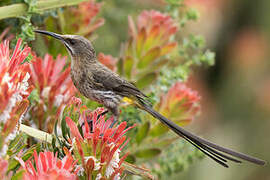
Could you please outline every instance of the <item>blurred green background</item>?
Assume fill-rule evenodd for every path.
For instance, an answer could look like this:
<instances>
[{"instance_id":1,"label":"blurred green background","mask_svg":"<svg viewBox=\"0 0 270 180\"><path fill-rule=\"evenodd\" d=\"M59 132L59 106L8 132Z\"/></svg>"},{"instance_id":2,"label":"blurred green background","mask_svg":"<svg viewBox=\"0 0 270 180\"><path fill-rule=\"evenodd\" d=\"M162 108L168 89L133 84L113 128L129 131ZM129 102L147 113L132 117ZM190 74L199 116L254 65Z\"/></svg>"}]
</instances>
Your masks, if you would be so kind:
<instances>
[{"instance_id":1,"label":"blurred green background","mask_svg":"<svg viewBox=\"0 0 270 180\"><path fill-rule=\"evenodd\" d=\"M191 24L188 28L188 30L205 36L209 47L216 53L216 66L203 70L200 69L196 70L189 82L193 88L198 90L202 97L202 115L189 127L193 130L195 129L210 140L231 148L259 157L269 162L270 158L270 142L269 138L270 116L270 63L269 58L270 38L270 0L264 0L257 1L249 0L189 0L190 5L199 9L201 15L199 22ZM242 180L263 180L270 179L270 171L269 164L263 167L247 163L240 165L232 165L229 169L225 169L212 163L207 157L204 160L193 164L186 172L175 178L176 179L227 180L235 179Z\"/></svg>"}]
</instances>

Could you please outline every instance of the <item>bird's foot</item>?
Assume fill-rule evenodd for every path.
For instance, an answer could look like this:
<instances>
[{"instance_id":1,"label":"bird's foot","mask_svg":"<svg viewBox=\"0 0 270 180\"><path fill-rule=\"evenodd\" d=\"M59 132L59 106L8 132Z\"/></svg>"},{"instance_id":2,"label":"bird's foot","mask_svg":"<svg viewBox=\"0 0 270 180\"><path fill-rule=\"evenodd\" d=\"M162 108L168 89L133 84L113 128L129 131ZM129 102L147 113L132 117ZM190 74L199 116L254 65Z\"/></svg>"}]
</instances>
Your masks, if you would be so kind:
<instances>
[{"instance_id":1,"label":"bird's foot","mask_svg":"<svg viewBox=\"0 0 270 180\"><path fill-rule=\"evenodd\" d=\"M104 111L97 116L97 120L99 120L100 117L103 116L109 112L110 111L106 110Z\"/></svg>"}]
</instances>

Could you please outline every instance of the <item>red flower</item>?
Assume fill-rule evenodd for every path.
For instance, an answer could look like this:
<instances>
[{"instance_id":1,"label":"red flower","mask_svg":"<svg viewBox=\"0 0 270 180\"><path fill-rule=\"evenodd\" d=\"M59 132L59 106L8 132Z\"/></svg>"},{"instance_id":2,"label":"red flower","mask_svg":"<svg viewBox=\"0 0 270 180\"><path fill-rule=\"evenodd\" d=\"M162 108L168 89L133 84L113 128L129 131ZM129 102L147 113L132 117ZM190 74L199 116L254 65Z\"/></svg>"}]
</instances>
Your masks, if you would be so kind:
<instances>
[{"instance_id":1,"label":"red flower","mask_svg":"<svg viewBox=\"0 0 270 180\"><path fill-rule=\"evenodd\" d=\"M197 92L192 90L185 85L184 83L178 82L171 87L166 95L161 98L161 100L159 108L160 112L171 118L175 121L177 122L181 122L182 125L185 124L189 123L197 114L199 110L199 105L198 103L200 99L200 97Z\"/></svg>"},{"instance_id":2,"label":"red flower","mask_svg":"<svg viewBox=\"0 0 270 180\"><path fill-rule=\"evenodd\" d=\"M102 18L96 18L96 17L99 12L102 5L101 3L88 2L84 2L79 4L75 9L75 7L69 8L69 11L66 11L66 16L68 19L66 28L67 32L80 34L86 36L91 34L96 29L104 24L104 19Z\"/></svg>"},{"instance_id":3,"label":"red flower","mask_svg":"<svg viewBox=\"0 0 270 180\"><path fill-rule=\"evenodd\" d=\"M86 174L87 178L92 177L93 179L98 178L112 179L120 176L123 170L124 169L120 167L127 154L120 158L120 153L122 149L127 143L126 137L124 135L128 130L134 127L134 126L126 128L126 122L122 122L119 126L113 126L113 119L112 117L106 120L104 115L100 115L104 112L104 108L99 108L92 112L88 110L82 110L78 120L73 120L69 117L66 117L66 123L70 129L73 140L72 146L74 151L74 154L79 156L81 165L83 170ZM82 135L80 132L77 125L74 121L75 121L82 125ZM94 125L91 128L89 124ZM99 119L96 117L100 116Z\"/></svg>"},{"instance_id":4,"label":"red flower","mask_svg":"<svg viewBox=\"0 0 270 180\"><path fill-rule=\"evenodd\" d=\"M57 154L54 155L53 152L48 151L44 152L40 152L38 155L36 151L34 151L34 158L29 159L25 163L21 158L17 158L21 165L25 171L23 178L25 180L73 180L78 179L76 175L77 172L75 168L76 162L72 157L71 154L66 155L64 158L60 159L57 158ZM31 161L32 159L33 163Z\"/></svg>"},{"instance_id":5,"label":"red flower","mask_svg":"<svg viewBox=\"0 0 270 180\"><path fill-rule=\"evenodd\" d=\"M70 71L70 67L64 68L66 64L66 57L58 56L54 61L53 57L47 54L43 59L36 57L34 61L32 62L31 67L31 80L34 85L38 90L39 100L37 106L34 107L31 114L36 116L34 118L40 129L44 129L45 123L48 123L47 128L48 131L51 132L55 121L62 108L70 99L74 95L76 90L71 79L69 75Z\"/></svg>"},{"instance_id":6,"label":"red flower","mask_svg":"<svg viewBox=\"0 0 270 180\"><path fill-rule=\"evenodd\" d=\"M168 15L162 13L158 11L152 10L150 11L144 11L138 16L137 21L137 26L139 31L145 28L147 32L156 33L155 35L159 35L157 34L160 33L159 36L163 37L168 37L173 34L176 33L177 29L177 27L175 23L172 18Z\"/></svg>"},{"instance_id":7,"label":"red flower","mask_svg":"<svg viewBox=\"0 0 270 180\"><path fill-rule=\"evenodd\" d=\"M21 45L22 41L23 40L19 39L14 50L12 54L10 54L9 43L8 41L5 41L0 44L0 106L0 142L0 156L4 156L7 149L7 141L15 137L15 133L14 129L21 116L25 111L28 105L27 98L32 90L32 87L29 87L28 80L30 78L29 71L29 64L23 62L30 52L32 50L28 47L22 48Z\"/></svg>"},{"instance_id":8,"label":"red flower","mask_svg":"<svg viewBox=\"0 0 270 180\"><path fill-rule=\"evenodd\" d=\"M172 40L178 29L176 23L169 15L153 10L149 11L144 11L138 16L136 26L131 17L128 18L129 26L129 32L130 36L129 40L126 44L123 53L123 57L120 59L121 63L119 63L122 67L121 71L129 80L136 81L139 88L143 88L157 79L157 74L163 66L165 66L169 61L164 56L170 53L177 47L177 43ZM145 79L147 79L147 83L144 83Z\"/></svg>"},{"instance_id":9,"label":"red flower","mask_svg":"<svg viewBox=\"0 0 270 180\"><path fill-rule=\"evenodd\" d=\"M168 53L175 47L176 47L176 43L174 42L170 43L169 38L176 33L178 29L176 24L172 18L168 15L162 13L158 11L152 10L150 11L144 11L138 16L137 21L137 30L132 19L129 16L129 30L131 35L135 40L136 38L136 43L137 55L140 55L142 52L142 55L152 48L157 46L161 48L161 52L160 52L159 56L164 55Z\"/></svg>"},{"instance_id":10,"label":"red flower","mask_svg":"<svg viewBox=\"0 0 270 180\"><path fill-rule=\"evenodd\" d=\"M186 125L192 121L196 115L198 115L200 108L199 103L200 97L197 92L192 90L185 85L185 84L181 82L177 82L170 88L167 94L161 97L161 101L160 102L156 107L157 110L166 117L173 121L179 125L184 126L182 125ZM157 123L153 129L153 132L167 132L167 128L166 128L162 126L157 122Z\"/></svg>"},{"instance_id":11,"label":"red flower","mask_svg":"<svg viewBox=\"0 0 270 180\"><path fill-rule=\"evenodd\" d=\"M117 64L117 59L113 57L110 55L104 55L103 53L99 53L98 58L99 61L113 71L116 72L117 68L116 66Z\"/></svg>"}]
</instances>

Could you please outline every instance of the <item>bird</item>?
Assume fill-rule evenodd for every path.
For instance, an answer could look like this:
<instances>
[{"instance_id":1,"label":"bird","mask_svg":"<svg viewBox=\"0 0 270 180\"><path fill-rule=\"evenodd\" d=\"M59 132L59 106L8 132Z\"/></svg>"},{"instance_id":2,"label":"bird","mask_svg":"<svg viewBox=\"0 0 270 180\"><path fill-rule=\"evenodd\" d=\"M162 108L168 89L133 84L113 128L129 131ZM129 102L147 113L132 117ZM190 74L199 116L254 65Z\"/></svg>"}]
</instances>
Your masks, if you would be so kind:
<instances>
[{"instance_id":1,"label":"bird","mask_svg":"<svg viewBox=\"0 0 270 180\"><path fill-rule=\"evenodd\" d=\"M259 165L265 165L266 161L221 146L198 136L190 132L179 126L153 109L151 104L148 100L148 97L132 83L119 76L119 75L108 68L97 60L95 49L90 41L82 36L76 35L63 35L43 30L35 30L35 32L55 38L64 44L71 58L71 70L70 72L71 78L75 86L82 95L103 105L107 110L111 112L115 119L118 119L119 115L119 109L122 104L131 104L138 108L147 112L178 135L184 139L213 160L224 167L229 168L228 161L240 163L244 160Z\"/></svg>"}]
</instances>

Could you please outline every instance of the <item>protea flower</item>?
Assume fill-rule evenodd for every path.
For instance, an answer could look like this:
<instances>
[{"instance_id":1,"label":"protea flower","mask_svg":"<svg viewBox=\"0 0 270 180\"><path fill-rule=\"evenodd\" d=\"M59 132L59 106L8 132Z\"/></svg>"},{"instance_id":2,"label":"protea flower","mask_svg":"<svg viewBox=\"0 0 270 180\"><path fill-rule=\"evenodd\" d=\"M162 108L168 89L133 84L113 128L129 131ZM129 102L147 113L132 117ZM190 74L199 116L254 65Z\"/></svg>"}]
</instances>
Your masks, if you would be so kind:
<instances>
[{"instance_id":1,"label":"protea flower","mask_svg":"<svg viewBox=\"0 0 270 180\"><path fill-rule=\"evenodd\" d=\"M80 159L79 162L81 169L80 174L84 175L89 179L119 179L123 169L121 165L125 158L126 158L127 154L120 158L120 153L123 148L127 143L126 137L123 135L129 130L135 126L127 127L126 121L117 126L113 126L113 119L112 117L106 120L104 115L101 114L104 112L104 108L99 108L92 112L85 110L83 106L76 112L81 112L78 118L76 115L76 119L68 117L65 119L67 124L70 129L71 135L69 142L74 153L77 159ZM79 129L75 122L81 127ZM70 108L74 110L74 107Z\"/></svg>"},{"instance_id":2,"label":"protea flower","mask_svg":"<svg viewBox=\"0 0 270 180\"><path fill-rule=\"evenodd\" d=\"M162 96L160 102L155 108L163 115L176 123L181 126L186 125L192 121L196 115L198 115L200 108L199 103L200 97L197 92L192 90L185 85L185 84L181 82L177 82L171 87L166 95ZM167 132L167 128L166 128L162 126L157 122L157 124L153 128L152 133L155 132L162 133Z\"/></svg>"},{"instance_id":3,"label":"protea flower","mask_svg":"<svg viewBox=\"0 0 270 180\"><path fill-rule=\"evenodd\" d=\"M98 56L98 60L103 64L113 71L116 72L117 68L116 66L117 64L117 59L115 58L110 55L106 55L102 53L99 53Z\"/></svg>"},{"instance_id":4,"label":"protea flower","mask_svg":"<svg viewBox=\"0 0 270 180\"><path fill-rule=\"evenodd\" d=\"M64 68L66 64L66 57L58 56L54 61L53 57L47 54L43 59L36 57L34 61L32 62L31 67L31 80L34 85L38 91L39 99L36 106L34 106L30 113L35 122L38 126L39 129L46 130L49 132L52 132L52 129L55 122L64 105L66 104L75 93L76 90L69 75L70 71L70 67Z\"/></svg>"},{"instance_id":5,"label":"protea flower","mask_svg":"<svg viewBox=\"0 0 270 180\"><path fill-rule=\"evenodd\" d=\"M41 152L38 155L35 149L34 153L34 157L29 159L25 162L20 158L16 158L20 163L25 172L23 176L23 180L73 180L78 179L76 173L77 173L76 166L75 166L77 161L76 161L72 158L71 154L67 154L64 158L60 159L57 156L57 154L54 155L54 153L49 151Z\"/></svg>"},{"instance_id":6,"label":"protea flower","mask_svg":"<svg viewBox=\"0 0 270 180\"><path fill-rule=\"evenodd\" d=\"M150 10L152 11L144 11L138 16L137 21L137 30L139 35L145 33L146 37L145 42L144 42L147 49L148 49L148 45L153 47L157 45L159 46L163 46L167 44L171 35L173 35L177 32L177 28L176 24L172 18L170 16L154 10ZM131 35L134 35L134 30L130 30L133 34ZM132 27L131 25L130 23L130 27Z\"/></svg>"},{"instance_id":7,"label":"protea flower","mask_svg":"<svg viewBox=\"0 0 270 180\"><path fill-rule=\"evenodd\" d=\"M33 88L29 87L28 80L30 78L29 69L29 64L23 62L30 52L32 50L27 46L23 48L21 46L22 41L23 40L19 39L14 50L12 54L10 54L9 43L8 41L5 41L0 44L0 106L0 156L4 156L7 149L7 144L8 140L13 139L15 136L16 131L14 131L17 123L26 109L28 105L27 97L28 97L32 89Z\"/></svg>"},{"instance_id":8,"label":"protea flower","mask_svg":"<svg viewBox=\"0 0 270 180\"><path fill-rule=\"evenodd\" d=\"M126 44L123 56L121 60L123 60L123 67L124 71L120 72L128 78L137 81L137 87L142 88L146 85L142 84L147 78L149 84L157 78L157 72L169 61L164 56L169 54L178 44L170 39L177 31L177 27L176 23L170 16L154 10L149 11L144 11L138 16L136 25L130 16L129 18L129 33L130 37L128 42Z\"/></svg>"}]
</instances>

